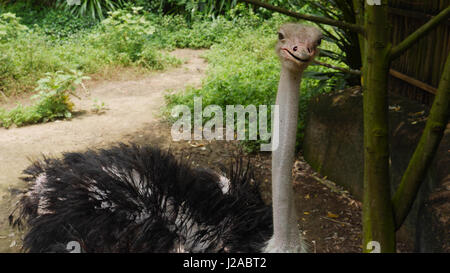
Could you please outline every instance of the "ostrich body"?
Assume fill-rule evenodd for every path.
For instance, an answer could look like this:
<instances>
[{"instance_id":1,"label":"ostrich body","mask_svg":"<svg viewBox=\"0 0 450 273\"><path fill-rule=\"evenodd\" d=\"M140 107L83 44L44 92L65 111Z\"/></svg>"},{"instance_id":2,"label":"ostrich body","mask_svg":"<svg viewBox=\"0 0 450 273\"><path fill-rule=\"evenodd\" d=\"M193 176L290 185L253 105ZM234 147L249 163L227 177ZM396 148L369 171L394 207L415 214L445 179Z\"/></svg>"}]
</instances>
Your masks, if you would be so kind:
<instances>
[{"instance_id":1,"label":"ostrich body","mask_svg":"<svg viewBox=\"0 0 450 273\"><path fill-rule=\"evenodd\" d=\"M32 182L31 187L21 199L21 209L16 224L21 224L21 220L26 219L30 228L24 239L24 249L31 252L65 252L68 243L74 241L80 245L82 252L259 252L271 234L271 209L261 200L256 183L249 183L252 179L251 173L239 164L231 171L229 180L208 169L199 169L191 168L188 163L176 160L174 156L153 147L123 144L109 149L79 153L65 153L61 159L46 159L34 164L24 171L29 175L26 179Z\"/></svg>"},{"instance_id":2,"label":"ostrich body","mask_svg":"<svg viewBox=\"0 0 450 273\"><path fill-rule=\"evenodd\" d=\"M31 184L21 199L16 211L9 217L12 224L21 226L25 222L29 228L24 240L24 250L32 252L67 252L68 243L76 241L84 252L302 252L306 249L298 231L291 180L291 173L294 155L298 107L298 97L301 74L317 53L321 37L320 31L315 28L297 24L285 24L280 29L276 51L280 58L282 68L276 102L280 106L279 131L272 132L279 135L280 145L273 153L272 159L273 209L262 201L258 188L259 183L253 179L251 168L244 168L241 161L231 170L226 178L208 169L191 168L186 162L178 161L170 154L153 147L122 144L113 148L82 153L65 153L61 159L46 159L34 162L24 173L28 175L23 179Z\"/></svg>"}]
</instances>

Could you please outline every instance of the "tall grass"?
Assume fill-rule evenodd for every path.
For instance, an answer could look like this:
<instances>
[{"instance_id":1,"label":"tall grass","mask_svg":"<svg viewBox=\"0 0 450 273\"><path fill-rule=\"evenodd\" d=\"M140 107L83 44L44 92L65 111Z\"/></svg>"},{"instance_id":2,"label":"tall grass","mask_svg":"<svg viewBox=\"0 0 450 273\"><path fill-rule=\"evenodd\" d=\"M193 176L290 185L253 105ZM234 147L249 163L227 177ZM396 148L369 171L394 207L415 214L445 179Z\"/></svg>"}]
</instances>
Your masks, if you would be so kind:
<instances>
[{"instance_id":1,"label":"tall grass","mask_svg":"<svg viewBox=\"0 0 450 273\"><path fill-rule=\"evenodd\" d=\"M150 69L162 69L179 62L162 51L178 48L209 48L214 44L223 42L232 33L237 33L244 29L250 29L262 24L263 20L242 6L235 8L226 16L206 19L202 17L196 17L190 21L181 15L159 15L146 12L142 9L130 6L129 8L115 11L101 23L97 23L90 18L77 18L67 12L50 10L46 13L33 13L34 19L28 17L24 14L27 20L23 24L21 18L15 17L14 22L0 22L0 31L3 25L16 31L10 34L7 38L3 38L0 32L0 52L0 91L7 96L33 91L37 81L47 72L78 70L82 71L86 74L96 73L103 70L109 66L138 66Z\"/></svg>"},{"instance_id":2,"label":"tall grass","mask_svg":"<svg viewBox=\"0 0 450 273\"><path fill-rule=\"evenodd\" d=\"M148 10L156 13L160 13L168 15L170 14L173 15L175 14L180 15L190 20L198 16L209 17L213 17L226 14L230 10L234 8L237 4L238 0L156 0L152 1L142 0L136 0L132 1L128 1L136 5L143 6Z\"/></svg>"},{"instance_id":3,"label":"tall grass","mask_svg":"<svg viewBox=\"0 0 450 273\"><path fill-rule=\"evenodd\" d=\"M36 85L37 80L44 76L46 72L80 70L87 74L99 72L109 66L139 66L151 69L163 69L168 66L175 65L179 63L175 58L161 52L155 44L150 42L153 28L152 23L145 18L139 11L125 11L121 10L100 24L91 26L87 28L78 28L80 21L74 20L75 27L69 27L70 21L60 25L48 25L46 17L42 21L44 26L32 25L26 27L20 23L20 17L9 21L1 20L4 16L13 16L8 13L0 14L0 90L7 96L32 91ZM123 16L130 16L127 22L123 21ZM2 29L11 29L15 31L2 31ZM53 13L48 13L51 18L55 17Z\"/></svg>"}]
</instances>

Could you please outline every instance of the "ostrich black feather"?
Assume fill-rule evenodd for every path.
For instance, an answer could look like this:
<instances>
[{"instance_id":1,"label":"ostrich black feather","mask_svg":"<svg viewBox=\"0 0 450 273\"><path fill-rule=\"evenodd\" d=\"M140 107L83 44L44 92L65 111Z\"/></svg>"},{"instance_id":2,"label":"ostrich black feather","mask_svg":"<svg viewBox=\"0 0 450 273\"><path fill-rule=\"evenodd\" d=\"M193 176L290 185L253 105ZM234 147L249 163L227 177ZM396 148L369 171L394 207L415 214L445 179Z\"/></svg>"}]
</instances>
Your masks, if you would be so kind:
<instances>
[{"instance_id":1,"label":"ostrich black feather","mask_svg":"<svg viewBox=\"0 0 450 273\"><path fill-rule=\"evenodd\" d=\"M272 234L272 209L261 200L258 188L258 184L253 178L251 167L244 165L239 159L228 175L229 179L224 185L223 177L208 169L193 168L186 162L177 159L168 152L149 146L129 145L121 144L110 149L90 150L84 153L65 153L61 159L46 158L35 162L23 172L27 175L22 179L30 185L23 194L15 211L10 216L11 224L21 227L25 225L28 230L24 238L23 251L36 252L64 252L68 243L74 241L79 243L82 252L260 252Z\"/></svg>"}]
</instances>

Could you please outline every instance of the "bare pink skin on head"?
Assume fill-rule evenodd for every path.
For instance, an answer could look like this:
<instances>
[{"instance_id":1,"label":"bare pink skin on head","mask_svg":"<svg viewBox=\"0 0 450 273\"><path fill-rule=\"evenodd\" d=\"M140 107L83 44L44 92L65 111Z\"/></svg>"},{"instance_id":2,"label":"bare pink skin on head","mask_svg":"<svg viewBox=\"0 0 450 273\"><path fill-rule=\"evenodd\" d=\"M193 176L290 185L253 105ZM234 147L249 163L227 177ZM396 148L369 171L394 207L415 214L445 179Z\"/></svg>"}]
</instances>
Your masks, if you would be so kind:
<instances>
[{"instance_id":1,"label":"bare pink skin on head","mask_svg":"<svg viewBox=\"0 0 450 273\"><path fill-rule=\"evenodd\" d=\"M278 41L276 47L276 52L280 58L281 65L291 70L298 70L303 71L319 53L318 45L319 47L323 36L320 30L315 27L299 24L289 23L281 26L278 32Z\"/></svg>"},{"instance_id":2,"label":"bare pink skin on head","mask_svg":"<svg viewBox=\"0 0 450 273\"><path fill-rule=\"evenodd\" d=\"M272 146L272 195L274 235L268 242L264 252L307 252L307 247L298 229L294 192L292 186L292 169L295 155L295 151L299 96L302 73L319 52L318 46L321 42L322 34L316 27L290 23L280 27L278 34L278 42L275 48L281 63L281 70L276 101L279 111L278 117L274 116L273 122L278 122L278 126L272 126L272 140L277 139L279 144Z\"/></svg>"}]
</instances>

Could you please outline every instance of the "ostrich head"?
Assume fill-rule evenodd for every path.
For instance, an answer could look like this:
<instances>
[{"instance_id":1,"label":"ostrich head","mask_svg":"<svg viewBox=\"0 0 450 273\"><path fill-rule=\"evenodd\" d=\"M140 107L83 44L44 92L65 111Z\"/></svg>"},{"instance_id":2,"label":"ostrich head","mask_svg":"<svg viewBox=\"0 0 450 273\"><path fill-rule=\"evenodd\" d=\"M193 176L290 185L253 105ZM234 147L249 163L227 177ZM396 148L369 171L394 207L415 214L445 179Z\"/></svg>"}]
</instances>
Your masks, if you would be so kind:
<instances>
[{"instance_id":1,"label":"ostrich head","mask_svg":"<svg viewBox=\"0 0 450 273\"><path fill-rule=\"evenodd\" d=\"M311 62L319 52L318 46L321 44L322 36L323 38L321 31L315 27L292 23L288 23L281 26L278 32L278 41L276 47L276 52L280 58L281 64L285 68L295 71L303 71Z\"/></svg>"}]
</instances>

